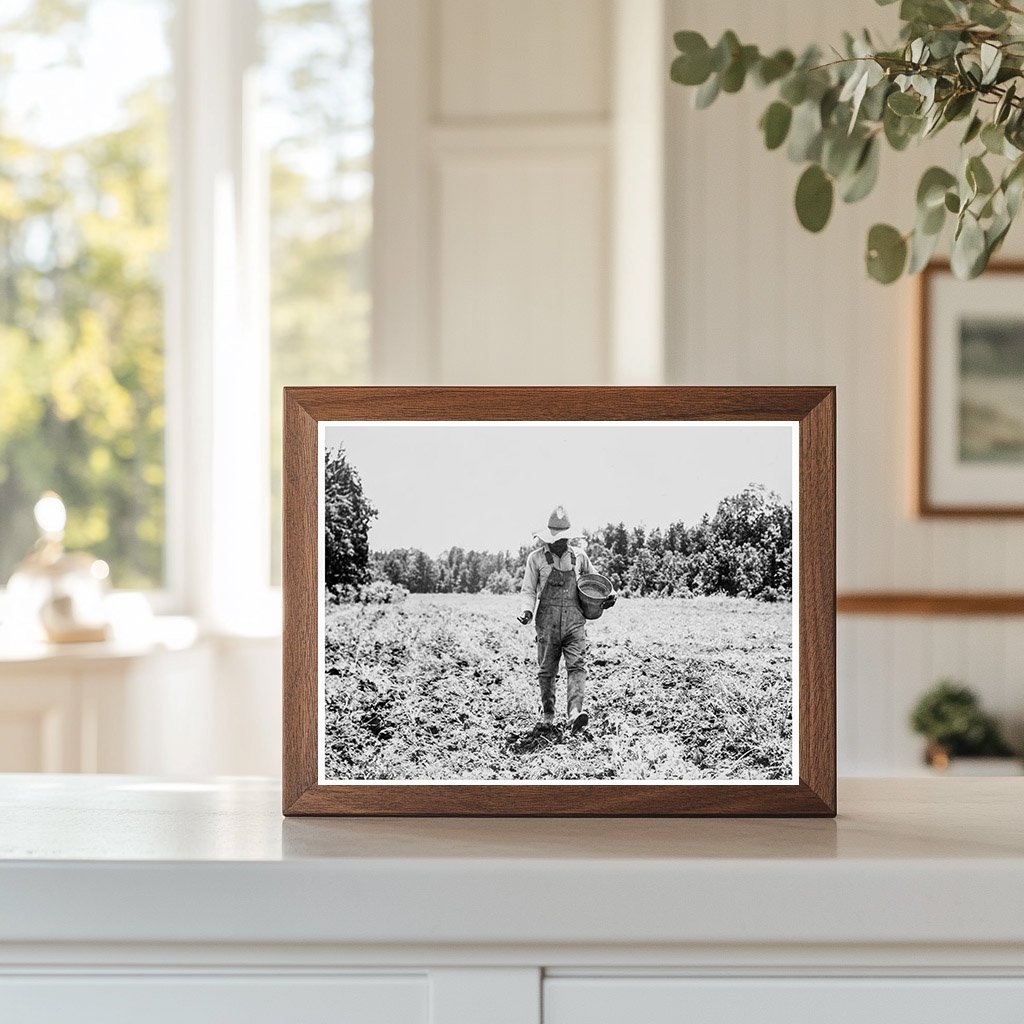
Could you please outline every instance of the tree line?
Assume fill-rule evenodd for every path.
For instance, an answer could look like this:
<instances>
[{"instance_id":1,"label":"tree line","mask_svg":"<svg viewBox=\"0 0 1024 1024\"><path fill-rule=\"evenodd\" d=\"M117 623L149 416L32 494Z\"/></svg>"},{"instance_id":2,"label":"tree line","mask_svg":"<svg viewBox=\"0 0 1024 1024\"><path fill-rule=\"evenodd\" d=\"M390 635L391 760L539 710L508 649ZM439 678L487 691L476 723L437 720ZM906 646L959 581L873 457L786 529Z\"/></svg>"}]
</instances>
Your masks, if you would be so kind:
<instances>
[{"instance_id":1,"label":"tree line","mask_svg":"<svg viewBox=\"0 0 1024 1024\"><path fill-rule=\"evenodd\" d=\"M663 528L627 527L625 523L610 523L597 530L582 532L583 545L596 570L607 576L621 595L680 597L715 594L772 600L789 599L792 591L792 509L761 485L750 485L739 494L722 500L713 516L706 515L691 527L680 521ZM401 585L413 593L508 593L518 590L532 546L522 546L515 551L486 552L453 547L435 557L413 547L371 553L369 564L370 579Z\"/></svg>"},{"instance_id":2,"label":"tree line","mask_svg":"<svg viewBox=\"0 0 1024 1024\"><path fill-rule=\"evenodd\" d=\"M615 523L582 534L584 547L597 570L610 578L617 591L625 596L679 597L713 595L740 596L772 601L792 598L792 508L779 495L758 484L751 484L738 494L722 500L714 513L689 526L680 521L659 529ZM436 557L414 547L371 552L368 543L369 527L377 513L363 495L358 476L339 450L328 457L325 475L327 585L337 592L387 594L387 587L400 587L412 593L509 593L518 591L532 546L496 552L451 547Z\"/></svg>"}]
</instances>

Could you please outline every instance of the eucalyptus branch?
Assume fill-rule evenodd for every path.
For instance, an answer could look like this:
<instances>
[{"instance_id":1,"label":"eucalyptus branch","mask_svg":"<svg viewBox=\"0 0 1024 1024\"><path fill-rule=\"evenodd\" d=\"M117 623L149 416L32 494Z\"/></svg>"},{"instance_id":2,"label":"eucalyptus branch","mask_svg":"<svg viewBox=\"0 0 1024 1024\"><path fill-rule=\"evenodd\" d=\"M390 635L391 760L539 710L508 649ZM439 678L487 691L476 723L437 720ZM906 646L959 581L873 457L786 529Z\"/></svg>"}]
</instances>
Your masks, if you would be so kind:
<instances>
[{"instance_id":1,"label":"eucalyptus branch","mask_svg":"<svg viewBox=\"0 0 1024 1024\"><path fill-rule=\"evenodd\" d=\"M990 0L989 5L963 0L902 0L899 11L902 24L896 49L877 49L866 32L859 40L847 34L842 49L831 47L837 59L824 62L814 46L798 58L788 49L765 55L727 30L713 47L695 31L676 32L677 55L670 73L674 81L697 88L696 105L703 110L722 93L739 92L749 81L776 92L758 123L768 150L784 147L790 160L805 167L796 187L795 206L799 222L810 231L821 231L830 219L837 194L846 203L858 202L872 191L879 175L879 152L884 142L898 152L960 120L965 125L958 167L930 167L917 188L915 225L908 232L878 223L868 233L866 265L869 274L884 284L923 268L932 257L948 220L953 220L952 267L961 278L978 276L1001 245L1024 199L1024 29L1012 16L1024 16L1024 10L1007 0Z\"/></svg>"}]
</instances>

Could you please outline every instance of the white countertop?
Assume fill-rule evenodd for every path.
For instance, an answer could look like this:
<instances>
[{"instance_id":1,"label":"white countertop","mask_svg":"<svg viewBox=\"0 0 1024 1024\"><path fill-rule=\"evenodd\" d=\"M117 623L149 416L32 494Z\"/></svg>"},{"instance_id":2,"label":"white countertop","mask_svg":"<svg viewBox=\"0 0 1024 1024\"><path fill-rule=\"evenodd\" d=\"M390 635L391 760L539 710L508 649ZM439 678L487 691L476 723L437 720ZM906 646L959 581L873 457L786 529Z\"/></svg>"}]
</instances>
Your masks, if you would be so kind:
<instances>
[{"instance_id":1,"label":"white countertop","mask_svg":"<svg viewBox=\"0 0 1024 1024\"><path fill-rule=\"evenodd\" d=\"M0 942L316 942L446 947L514 944L915 943L1021 947L1024 939L1024 780L962 778L842 781L837 820L548 819L283 819L277 783L243 779L180 782L127 776L0 776Z\"/></svg>"}]
</instances>

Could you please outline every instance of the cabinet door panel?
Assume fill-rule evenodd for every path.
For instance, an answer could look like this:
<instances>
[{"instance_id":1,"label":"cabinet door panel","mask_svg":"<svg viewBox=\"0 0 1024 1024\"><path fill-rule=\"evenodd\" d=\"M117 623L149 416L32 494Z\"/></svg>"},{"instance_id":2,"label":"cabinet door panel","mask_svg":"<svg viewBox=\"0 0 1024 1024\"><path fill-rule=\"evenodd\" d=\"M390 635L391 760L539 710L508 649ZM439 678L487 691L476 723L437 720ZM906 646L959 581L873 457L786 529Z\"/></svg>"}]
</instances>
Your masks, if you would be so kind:
<instances>
[{"instance_id":1,"label":"cabinet door panel","mask_svg":"<svg viewBox=\"0 0 1024 1024\"><path fill-rule=\"evenodd\" d=\"M425 977L364 977L242 976L169 976L28 977L0 979L0 1020L29 1024L52 1024L56 1021L73 1021L77 1024L113 1024L137 1020L152 1024L291 1024L299 1020L303 1024L426 1024L428 1016L428 989Z\"/></svg>"},{"instance_id":2,"label":"cabinet door panel","mask_svg":"<svg viewBox=\"0 0 1024 1024\"><path fill-rule=\"evenodd\" d=\"M805 978L781 979L587 978L547 978L544 988L544 1024L716 1024L735 1024L739 1020L755 1020L760 1024L791 1024L804 1020L822 1024L862 1024L866 1021L906 1024L961 1024L969 1020L984 1020L986 1024L1019 1024L1024 1018L1024 979L895 979Z\"/></svg>"}]
</instances>

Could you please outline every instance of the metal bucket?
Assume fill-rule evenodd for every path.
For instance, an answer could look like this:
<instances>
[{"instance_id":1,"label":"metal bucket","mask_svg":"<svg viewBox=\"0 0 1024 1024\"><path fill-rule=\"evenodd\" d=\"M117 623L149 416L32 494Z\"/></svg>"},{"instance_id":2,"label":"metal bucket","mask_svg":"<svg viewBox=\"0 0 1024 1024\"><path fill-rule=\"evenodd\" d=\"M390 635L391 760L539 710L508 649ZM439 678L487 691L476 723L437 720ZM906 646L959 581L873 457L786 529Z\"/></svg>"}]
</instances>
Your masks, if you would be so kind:
<instances>
[{"instance_id":1,"label":"metal bucket","mask_svg":"<svg viewBox=\"0 0 1024 1024\"><path fill-rule=\"evenodd\" d=\"M604 600L614 592L614 588L609 578L597 573L585 573L580 575L577 582L579 603L585 618L591 620L599 618L604 610Z\"/></svg>"}]
</instances>

